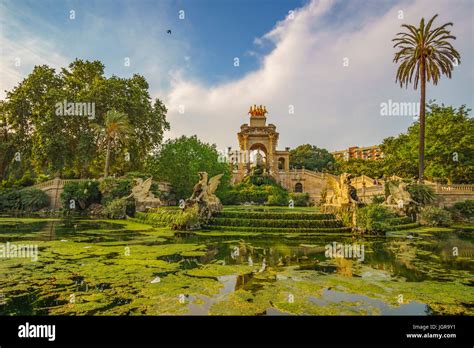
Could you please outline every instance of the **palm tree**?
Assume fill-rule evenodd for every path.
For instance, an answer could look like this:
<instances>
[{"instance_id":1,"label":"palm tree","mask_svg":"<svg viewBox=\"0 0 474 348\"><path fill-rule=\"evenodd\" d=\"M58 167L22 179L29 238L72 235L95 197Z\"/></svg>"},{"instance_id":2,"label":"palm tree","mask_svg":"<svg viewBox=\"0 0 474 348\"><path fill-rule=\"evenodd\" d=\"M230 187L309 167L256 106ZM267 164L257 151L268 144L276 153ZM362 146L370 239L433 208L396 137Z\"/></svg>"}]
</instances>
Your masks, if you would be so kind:
<instances>
[{"instance_id":1,"label":"palm tree","mask_svg":"<svg viewBox=\"0 0 474 348\"><path fill-rule=\"evenodd\" d=\"M106 113L104 124L103 126L93 124L99 136L99 146L106 149L106 156L104 173L104 177L109 176L110 158L112 149L121 143L123 144L127 142L128 136L134 132L129 122L126 114L115 110L111 110Z\"/></svg>"},{"instance_id":2,"label":"palm tree","mask_svg":"<svg viewBox=\"0 0 474 348\"><path fill-rule=\"evenodd\" d=\"M394 48L400 49L395 54L394 63L402 62L397 70L396 81L400 83L400 87L407 87L411 82L414 75L414 89L417 89L419 81L421 91L419 120L420 124L419 139L419 180L423 182L424 170L424 149L425 127L425 104L426 80L430 81L436 86L442 73L450 78L454 65L460 63L460 55L454 48L449 41L456 39L447 28L453 25L451 22L436 28L431 28L433 22L438 15L432 17L426 26L423 17L421 20L418 28L412 25L403 24L402 27L406 28L407 32L401 32L396 34Z\"/></svg>"}]
</instances>

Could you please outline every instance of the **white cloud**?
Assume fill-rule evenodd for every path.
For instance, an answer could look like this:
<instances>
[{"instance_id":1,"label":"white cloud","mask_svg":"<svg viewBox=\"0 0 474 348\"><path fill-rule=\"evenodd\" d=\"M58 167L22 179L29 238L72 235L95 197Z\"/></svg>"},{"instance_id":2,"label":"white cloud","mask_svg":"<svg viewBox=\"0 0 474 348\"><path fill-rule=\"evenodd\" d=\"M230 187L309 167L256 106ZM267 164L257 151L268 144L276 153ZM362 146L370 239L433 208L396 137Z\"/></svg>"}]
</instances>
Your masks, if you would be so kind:
<instances>
[{"instance_id":1,"label":"white cloud","mask_svg":"<svg viewBox=\"0 0 474 348\"><path fill-rule=\"evenodd\" d=\"M390 100L410 102L419 100L418 91L401 89L394 83L396 67L392 62L394 51L391 40L400 29L401 23L417 23L421 16L430 17L436 13L440 14L437 24L454 21L454 33L459 36L455 45L461 52L464 62L455 72L452 80L443 79L437 88L428 87L428 98L436 97L438 101L456 105L466 103L472 106L472 60L472 35L470 31L472 7L469 2L458 2L456 7L447 1L418 1L395 6L381 15L373 15L367 10L352 15L348 13L344 25L326 26L320 25L332 9L334 1L313 1L295 12L295 19L283 19L269 32L262 37L254 39L254 44L261 45L268 39L276 46L262 61L260 69L250 73L238 80L210 87L184 78L182 74L175 74L170 89L166 95L165 102L168 107L171 127L168 137L197 134L203 140L217 144L222 148L237 145L236 134L241 124L248 123L247 108L254 104L265 104L269 111L268 122L276 124L280 137L280 148L308 143L328 148L332 150L353 145L368 145L379 143L384 137L402 132L412 122L411 118L389 118L380 116L380 103ZM405 12L404 21L397 18L399 8ZM179 105L185 105L185 114L179 114ZM294 105L295 115L288 113L289 105ZM349 58L349 67L343 67L344 57Z\"/></svg>"}]
</instances>

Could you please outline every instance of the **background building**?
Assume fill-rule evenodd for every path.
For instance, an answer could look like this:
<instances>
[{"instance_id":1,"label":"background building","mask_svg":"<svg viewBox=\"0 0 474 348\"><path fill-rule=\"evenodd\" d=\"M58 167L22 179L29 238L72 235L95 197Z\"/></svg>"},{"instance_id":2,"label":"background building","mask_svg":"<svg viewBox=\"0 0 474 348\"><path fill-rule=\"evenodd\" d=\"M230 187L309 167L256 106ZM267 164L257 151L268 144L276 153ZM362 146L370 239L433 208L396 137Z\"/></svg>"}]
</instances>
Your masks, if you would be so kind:
<instances>
[{"instance_id":1,"label":"background building","mask_svg":"<svg viewBox=\"0 0 474 348\"><path fill-rule=\"evenodd\" d=\"M375 146L362 147L354 146L344 150L332 152L330 153L337 159L341 159L346 160L353 159L376 160L383 158L383 153L379 145L373 145Z\"/></svg>"}]
</instances>

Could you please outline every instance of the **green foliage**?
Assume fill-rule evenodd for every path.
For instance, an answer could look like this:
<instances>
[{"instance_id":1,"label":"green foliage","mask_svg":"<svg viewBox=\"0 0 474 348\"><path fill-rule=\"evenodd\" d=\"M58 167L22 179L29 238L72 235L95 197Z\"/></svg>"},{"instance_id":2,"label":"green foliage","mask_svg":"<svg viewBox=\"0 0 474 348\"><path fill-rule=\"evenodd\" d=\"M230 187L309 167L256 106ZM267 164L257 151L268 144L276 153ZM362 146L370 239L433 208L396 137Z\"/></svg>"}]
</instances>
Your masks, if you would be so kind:
<instances>
[{"instance_id":1,"label":"green foliage","mask_svg":"<svg viewBox=\"0 0 474 348\"><path fill-rule=\"evenodd\" d=\"M134 203L130 200L123 198L118 198L111 201L106 205L103 213L110 219L125 219L128 215L133 217L134 209Z\"/></svg>"},{"instance_id":2,"label":"green foliage","mask_svg":"<svg viewBox=\"0 0 474 348\"><path fill-rule=\"evenodd\" d=\"M374 195L372 198L372 203L375 204L380 204L384 203L385 199L386 199L384 195L380 194L381 195Z\"/></svg>"},{"instance_id":3,"label":"green foliage","mask_svg":"<svg viewBox=\"0 0 474 348\"><path fill-rule=\"evenodd\" d=\"M205 229L210 230L224 231L224 235L226 231L235 231L247 233L249 232L264 233L291 233L293 232L303 234L308 233L351 233L351 227L342 227L324 228L320 227L314 228L291 227L266 227L244 226L231 226L209 225L204 225Z\"/></svg>"},{"instance_id":4,"label":"green foliage","mask_svg":"<svg viewBox=\"0 0 474 348\"><path fill-rule=\"evenodd\" d=\"M452 222L450 213L446 210L432 206L427 206L422 209L420 216L420 222L427 225L432 226L449 226Z\"/></svg>"},{"instance_id":5,"label":"green foliage","mask_svg":"<svg viewBox=\"0 0 474 348\"><path fill-rule=\"evenodd\" d=\"M101 195L99 189L99 183L96 181L85 181L83 182L68 182L64 185L64 189L61 195L61 201L63 206L65 210L70 210L70 203L73 199L75 204L74 210L84 211L90 204L95 203L100 203Z\"/></svg>"},{"instance_id":6,"label":"green foliage","mask_svg":"<svg viewBox=\"0 0 474 348\"><path fill-rule=\"evenodd\" d=\"M104 177L108 177L110 166L111 152L116 148L120 146L123 147L128 144L128 140L133 136L134 131L129 121L129 117L124 113L113 109L106 112L103 126L100 124L91 124L98 137L99 148L104 151L105 149L105 162Z\"/></svg>"},{"instance_id":7,"label":"green foliage","mask_svg":"<svg viewBox=\"0 0 474 348\"><path fill-rule=\"evenodd\" d=\"M241 211L224 211L218 214L218 218L229 218L264 219L271 220L275 219L292 220L330 220L335 219L334 214L312 213L286 212L263 212Z\"/></svg>"},{"instance_id":8,"label":"green foliage","mask_svg":"<svg viewBox=\"0 0 474 348\"><path fill-rule=\"evenodd\" d=\"M161 208L153 209L146 213L136 213L137 218L141 221L148 224L161 226L165 225L169 226L173 229L178 230L188 230L193 229L199 225L199 220L198 209L196 205L195 207L185 210L187 211L166 209Z\"/></svg>"},{"instance_id":9,"label":"green foliage","mask_svg":"<svg viewBox=\"0 0 474 348\"><path fill-rule=\"evenodd\" d=\"M325 149L319 148L313 145L307 144L303 144L290 151L290 166L297 168L301 168L303 167L310 170L319 171L324 171L331 168L335 161L332 155Z\"/></svg>"},{"instance_id":10,"label":"green foliage","mask_svg":"<svg viewBox=\"0 0 474 348\"><path fill-rule=\"evenodd\" d=\"M430 186L422 184L414 183L412 183L407 186L407 190L411 195L412 199L416 202L419 203L424 206L424 205L428 205L434 202L435 198L435 193L434 189Z\"/></svg>"},{"instance_id":11,"label":"green foliage","mask_svg":"<svg viewBox=\"0 0 474 348\"><path fill-rule=\"evenodd\" d=\"M347 161L339 159L335 164L331 172L335 174L339 175L343 173L350 173L356 176L366 175L372 178L381 178L385 174L384 172L383 161L379 160L375 161L374 160L354 159L350 159Z\"/></svg>"},{"instance_id":12,"label":"green foliage","mask_svg":"<svg viewBox=\"0 0 474 348\"><path fill-rule=\"evenodd\" d=\"M194 186L199 180L198 172L203 171L207 172L209 179L218 174L224 173L216 193L219 198L229 185L231 172L228 163L219 162L219 155L215 145L211 145L202 142L195 136L190 137L182 136L183 137L168 140L162 147L161 151L155 156L148 159L147 170L158 180L168 181L171 184L173 192L178 200L187 198L191 196Z\"/></svg>"},{"instance_id":13,"label":"green foliage","mask_svg":"<svg viewBox=\"0 0 474 348\"><path fill-rule=\"evenodd\" d=\"M426 119L425 160L425 176L428 180L452 183L474 183L474 146L474 119L469 116L470 110L463 106L459 108L440 106L432 102L427 107ZM415 122L406 133L401 134L397 137L391 137L384 139L382 146L385 155L384 160L380 163L386 176L393 175L409 178L417 177L419 130L419 122Z\"/></svg>"},{"instance_id":14,"label":"green foliage","mask_svg":"<svg viewBox=\"0 0 474 348\"><path fill-rule=\"evenodd\" d=\"M281 228L337 228L342 227L342 222L334 219L327 220L321 219L316 220L308 219L296 220L298 219L265 219L231 218L217 217L211 219L211 224L222 226L241 226L258 227Z\"/></svg>"},{"instance_id":15,"label":"green foliage","mask_svg":"<svg viewBox=\"0 0 474 348\"><path fill-rule=\"evenodd\" d=\"M455 203L450 209L453 219L457 221L464 221L469 222L474 220L474 200L465 200L467 201L459 202Z\"/></svg>"},{"instance_id":16,"label":"green foliage","mask_svg":"<svg viewBox=\"0 0 474 348\"><path fill-rule=\"evenodd\" d=\"M28 188L19 191L20 195L20 200L21 204L20 209L24 211L37 211L48 206L48 197L45 192L41 190L33 188Z\"/></svg>"},{"instance_id":17,"label":"green foliage","mask_svg":"<svg viewBox=\"0 0 474 348\"><path fill-rule=\"evenodd\" d=\"M110 202L116 199L122 198L131 195L131 189L133 185L131 179L118 179L109 177L105 178L100 182L99 187L102 196L101 203L102 205L106 205Z\"/></svg>"},{"instance_id":18,"label":"green foliage","mask_svg":"<svg viewBox=\"0 0 474 348\"><path fill-rule=\"evenodd\" d=\"M0 191L0 211L17 210L19 209L20 203L20 199L19 190L11 188L7 188Z\"/></svg>"},{"instance_id":19,"label":"green foliage","mask_svg":"<svg viewBox=\"0 0 474 348\"><path fill-rule=\"evenodd\" d=\"M361 229L370 233L377 233L384 232L388 230L390 225L390 219L394 219L395 214L391 212L388 208L382 205L378 204L370 204L357 210L357 227L361 228Z\"/></svg>"},{"instance_id":20,"label":"green foliage","mask_svg":"<svg viewBox=\"0 0 474 348\"><path fill-rule=\"evenodd\" d=\"M42 191L38 189L33 188L21 189L10 188L0 191L0 211L18 210L30 212L37 211L48 206L48 196Z\"/></svg>"},{"instance_id":21,"label":"green foliage","mask_svg":"<svg viewBox=\"0 0 474 348\"><path fill-rule=\"evenodd\" d=\"M105 66L99 61L85 61L77 59L67 67L58 72L46 65L36 66L28 76L11 90L7 92L6 99L0 103L0 117L3 125L0 129L0 179L21 178L24 172L31 169L35 175L44 174L66 178L75 178L100 175L105 162L105 152L100 152L92 122L104 127L106 111L114 109L128 115L131 127L137 131L129 136L127 147L118 147L111 150L111 171L119 174L131 170L143 170L144 158L152 151L156 151L162 140L163 132L170 128L166 118L166 108L158 98L153 103L148 91L149 86L144 77L136 74L129 78L121 78L116 76L106 77L104 72ZM95 116L93 121L86 116L58 115L57 103L63 101L78 103L95 103ZM21 153L21 161L14 161L15 152ZM125 152L130 153L130 161L125 160Z\"/></svg>"},{"instance_id":22,"label":"green foliage","mask_svg":"<svg viewBox=\"0 0 474 348\"><path fill-rule=\"evenodd\" d=\"M310 197L308 193L290 193L290 199L292 199L294 203L295 206L309 206L310 204Z\"/></svg>"},{"instance_id":23,"label":"green foliage","mask_svg":"<svg viewBox=\"0 0 474 348\"><path fill-rule=\"evenodd\" d=\"M289 196L287 191L277 183L270 176L262 175L249 175L242 182L228 189L228 190L221 198L223 204L226 205L252 203L257 204L278 205L283 206L289 204Z\"/></svg>"}]
</instances>

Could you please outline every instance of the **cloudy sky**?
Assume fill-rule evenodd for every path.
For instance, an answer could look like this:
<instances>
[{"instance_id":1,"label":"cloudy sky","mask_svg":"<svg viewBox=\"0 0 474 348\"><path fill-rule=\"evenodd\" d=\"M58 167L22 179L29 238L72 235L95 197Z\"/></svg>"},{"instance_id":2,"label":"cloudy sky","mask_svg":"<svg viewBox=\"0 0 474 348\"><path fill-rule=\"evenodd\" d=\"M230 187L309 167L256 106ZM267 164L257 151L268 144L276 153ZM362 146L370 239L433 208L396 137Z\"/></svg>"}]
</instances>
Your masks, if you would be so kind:
<instances>
[{"instance_id":1,"label":"cloudy sky","mask_svg":"<svg viewBox=\"0 0 474 348\"><path fill-rule=\"evenodd\" d=\"M454 44L461 55L461 64L456 67L452 79L443 78L437 86L428 85L427 97L448 105L458 106L465 104L472 108L474 104L474 57L473 0L334 0L178 0L170 1L52 0L48 1L0 0L0 98L30 73L35 65L46 64L59 69L77 58L102 61L106 67L106 74L128 77L138 72L149 81L151 95L163 100L169 109L168 118L172 126L166 137L197 134L202 140L217 144L219 148L237 147L236 133L242 123L247 123L249 105L264 104L269 111L268 122L275 124L280 134L279 148L309 143L332 150L342 149L353 145L366 146L380 143L383 138L403 132L414 120L409 116L382 116L380 104L388 102L417 102L420 94L411 88L402 90L394 81L397 66L392 62L394 51L391 40L404 23L417 24L421 17L429 18L438 13L437 24L453 21L452 33L458 37ZM123 64L128 57L130 66Z\"/></svg>"}]
</instances>

